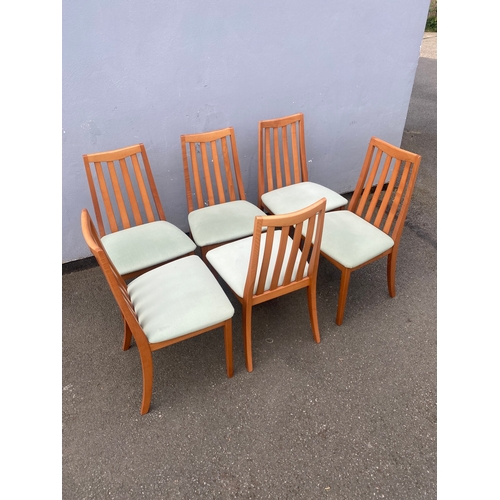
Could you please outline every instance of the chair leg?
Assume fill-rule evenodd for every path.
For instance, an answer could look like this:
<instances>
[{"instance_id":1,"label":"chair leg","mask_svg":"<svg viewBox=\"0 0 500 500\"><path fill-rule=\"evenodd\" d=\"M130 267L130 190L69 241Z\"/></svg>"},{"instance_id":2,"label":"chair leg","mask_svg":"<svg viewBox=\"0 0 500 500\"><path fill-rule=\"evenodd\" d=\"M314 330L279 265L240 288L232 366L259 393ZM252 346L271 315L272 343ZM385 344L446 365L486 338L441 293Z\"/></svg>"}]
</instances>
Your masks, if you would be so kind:
<instances>
[{"instance_id":1,"label":"chair leg","mask_svg":"<svg viewBox=\"0 0 500 500\"><path fill-rule=\"evenodd\" d=\"M146 348L144 348L139 350L142 367L143 379L143 394L141 408L141 415L148 413L150 406L151 398L152 394L153 376L153 370L152 351Z\"/></svg>"},{"instance_id":2,"label":"chair leg","mask_svg":"<svg viewBox=\"0 0 500 500\"><path fill-rule=\"evenodd\" d=\"M251 329L252 309L252 305L243 303L242 307L243 323L243 332L244 350L246 366L248 372L253 372L252 349Z\"/></svg>"},{"instance_id":3,"label":"chair leg","mask_svg":"<svg viewBox=\"0 0 500 500\"><path fill-rule=\"evenodd\" d=\"M226 360L226 367L227 375L229 378L233 377L234 372L233 367L232 339L232 319L228 319L225 324L224 329L225 352Z\"/></svg>"},{"instance_id":4,"label":"chair leg","mask_svg":"<svg viewBox=\"0 0 500 500\"><path fill-rule=\"evenodd\" d=\"M314 287L312 284L307 287L308 304L310 320L312 329L313 337L316 343L320 343L320 337L318 321L317 316L316 293L316 286L314 283Z\"/></svg>"},{"instance_id":5,"label":"chair leg","mask_svg":"<svg viewBox=\"0 0 500 500\"><path fill-rule=\"evenodd\" d=\"M341 273L341 277L339 295L338 303L336 320L336 324L340 326L342 324L343 320L348 290L351 273L351 269L343 269Z\"/></svg>"},{"instance_id":6,"label":"chair leg","mask_svg":"<svg viewBox=\"0 0 500 500\"><path fill-rule=\"evenodd\" d=\"M392 251L388 256L387 267L387 275L389 294L392 298L396 296L396 284L395 280L396 270L396 264L397 252Z\"/></svg>"},{"instance_id":7,"label":"chair leg","mask_svg":"<svg viewBox=\"0 0 500 500\"><path fill-rule=\"evenodd\" d=\"M125 351L129 349L130 348L131 338L132 336L130 328L124 318L124 336L122 348Z\"/></svg>"},{"instance_id":8,"label":"chair leg","mask_svg":"<svg viewBox=\"0 0 500 500\"><path fill-rule=\"evenodd\" d=\"M207 252L211 249L207 247L200 247L201 257L204 263L207 264L208 262L207 258L206 257Z\"/></svg>"}]
</instances>

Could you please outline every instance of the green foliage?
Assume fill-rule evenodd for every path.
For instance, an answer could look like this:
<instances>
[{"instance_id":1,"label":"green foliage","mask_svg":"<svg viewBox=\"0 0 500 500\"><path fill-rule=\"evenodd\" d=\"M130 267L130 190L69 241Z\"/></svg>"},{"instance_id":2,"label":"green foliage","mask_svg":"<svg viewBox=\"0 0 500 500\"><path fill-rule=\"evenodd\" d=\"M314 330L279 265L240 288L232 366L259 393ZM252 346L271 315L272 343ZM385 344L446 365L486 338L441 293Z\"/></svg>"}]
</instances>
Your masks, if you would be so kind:
<instances>
[{"instance_id":1,"label":"green foliage","mask_svg":"<svg viewBox=\"0 0 500 500\"><path fill-rule=\"evenodd\" d=\"M425 30L427 32L437 32L437 0L431 0L430 2L427 19Z\"/></svg>"},{"instance_id":2,"label":"green foliage","mask_svg":"<svg viewBox=\"0 0 500 500\"><path fill-rule=\"evenodd\" d=\"M427 32L437 32L437 16L433 17L429 17L427 20L425 30Z\"/></svg>"}]
</instances>

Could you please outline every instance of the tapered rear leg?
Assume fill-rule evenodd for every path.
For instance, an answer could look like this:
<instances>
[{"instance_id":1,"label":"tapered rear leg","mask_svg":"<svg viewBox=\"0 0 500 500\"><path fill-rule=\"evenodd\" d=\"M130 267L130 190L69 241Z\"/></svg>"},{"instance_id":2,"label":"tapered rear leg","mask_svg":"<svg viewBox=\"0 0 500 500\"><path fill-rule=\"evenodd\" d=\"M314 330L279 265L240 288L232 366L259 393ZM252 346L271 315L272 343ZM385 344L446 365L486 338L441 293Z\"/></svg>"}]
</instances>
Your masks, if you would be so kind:
<instances>
[{"instance_id":1,"label":"tapered rear leg","mask_svg":"<svg viewBox=\"0 0 500 500\"><path fill-rule=\"evenodd\" d=\"M317 316L316 291L316 286L311 284L307 288L308 304L310 320L312 329L313 337L316 343L320 343L320 337L318 321Z\"/></svg>"},{"instance_id":2,"label":"tapered rear leg","mask_svg":"<svg viewBox=\"0 0 500 500\"><path fill-rule=\"evenodd\" d=\"M343 321L346 302L349 284L351 273L351 269L343 269L341 273L341 277L339 295L338 303L336 320L336 324L340 326Z\"/></svg>"},{"instance_id":3,"label":"tapered rear leg","mask_svg":"<svg viewBox=\"0 0 500 500\"><path fill-rule=\"evenodd\" d=\"M153 378L153 368L152 353L149 348L143 348L139 349L142 367L143 379L143 394L141 408L141 415L148 413L150 406L151 398L152 394Z\"/></svg>"},{"instance_id":4,"label":"tapered rear leg","mask_svg":"<svg viewBox=\"0 0 500 500\"><path fill-rule=\"evenodd\" d=\"M233 363L232 340L232 320L231 318L226 321L224 328L225 353L226 359L226 367L227 375L230 379L232 377L234 372L233 367Z\"/></svg>"}]
</instances>

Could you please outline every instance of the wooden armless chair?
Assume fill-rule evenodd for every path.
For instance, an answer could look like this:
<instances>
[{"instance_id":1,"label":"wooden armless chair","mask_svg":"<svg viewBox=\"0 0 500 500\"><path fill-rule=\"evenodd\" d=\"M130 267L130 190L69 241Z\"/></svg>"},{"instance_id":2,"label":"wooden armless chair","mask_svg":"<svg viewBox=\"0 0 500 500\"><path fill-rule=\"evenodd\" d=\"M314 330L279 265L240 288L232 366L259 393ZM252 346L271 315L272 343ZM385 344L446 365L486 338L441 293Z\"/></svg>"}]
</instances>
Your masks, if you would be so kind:
<instances>
[{"instance_id":1,"label":"wooden armless chair","mask_svg":"<svg viewBox=\"0 0 500 500\"><path fill-rule=\"evenodd\" d=\"M208 250L221 244L252 235L255 216L266 215L258 207L246 200L240 169L236 141L233 126L220 130L197 134L181 135L181 144L188 210L188 220L192 238L201 249L203 259Z\"/></svg>"},{"instance_id":2,"label":"wooden armless chair","mask_svg":"<svg viewBox=\"0 0 500 500\"><path fill-rule=\"evenodd\" d=\"M141 414L148 413L151 401L153 380L153 352L167 346L220 327L224 329L226 368L228 377L233 377L232 344L232 318L235 310L212 273L199 257L192 255L184 257L163 265L141 275L127 285L107 254L88 212L85 208L81 215L82 232L86 242L104 274L124 319L124 335L123 350L129 350L132 336L137 344L142 365L143 381L143 392L141 408Z\"/></svg>"},{"instance_id":3,"label":"wooden armless chair","mask_svg":"<svg viewBox=\"0 0 500 500\"><path fill-rule=\"evenodd\" d=\"M132 279L157 266L194 252L196 245L183 231L166 220L143 143L107 152L83 155L86 173L98 226L103 245L115 267L125 280Z\"/></svg>"},{"instance_id":4,"label":"wooden armless chair","mask_svg":"<svg viewBox=\"0 0 500 500\"><path fill-rule=\"evenodd\" d=\"M258 127L259 132L258 141L258 195L260 208L274 214L288 213L305 207L323 197L327 200L326 210L330 211L339 209L347 204L347 199L334 191L326 187L308 180L303 113L299 113L281 118L260 121Z\"/></svg>"},{"instance_id":5,"label":"wooden armless chair","mask_svg":"<svg viewBox=\"0 0 500 500\"><path fill-rule=\"evenodd\" d=\"M359 178L347 210L326 213L321 248L321 254L341 271L340 289L337 309L336 324L341 325L343 321L350 276L352 272L387 255L387 278L390 297L396 296L395 278L397 257L400 240L418 172L421 158L419 155L403 150L377 138L371 138Z\"/></svg>"},{"instance_id":6,"label":"wooden armless chair","mask_svg":"<svg viewBox=\"0 0 500 500\"><path fill-rule=\"evenodd\" d=\"M323 198L310 206L293 213L270 216L257 216L255 220L253 236L220 246L207 252L207 259L215 271L228 285L242 304L244 347L246 366L250 373L253 369L251 338L251 328L252 308L256 305L303 288L307 288L309 313L314 341L320 343L320 335L317 317L316 296L316 289L321 237L327 201ZM303 238L300 234L306 225ZM313 235L317 244L312 245Z\"/></svg>"}]
</instances>

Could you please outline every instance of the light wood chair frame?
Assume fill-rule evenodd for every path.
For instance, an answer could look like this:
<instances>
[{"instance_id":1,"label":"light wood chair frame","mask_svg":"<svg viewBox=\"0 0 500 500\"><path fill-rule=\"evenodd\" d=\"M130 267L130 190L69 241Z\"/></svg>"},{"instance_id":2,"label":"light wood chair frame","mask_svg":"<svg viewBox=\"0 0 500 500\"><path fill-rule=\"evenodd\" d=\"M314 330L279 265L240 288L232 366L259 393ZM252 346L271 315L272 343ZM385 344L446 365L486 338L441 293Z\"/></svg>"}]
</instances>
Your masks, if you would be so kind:
<instances>
[{"instance_id":1,"label":"light wood chair frame","mask_svg":"<svg viewBox=\"0 0 500 500\"><path fill-rule=\"evenodd\" d=\"M322 252L323 256L341 271L341 277L336 319L337 325L341 325L343 321L350 279L352 272L386 256L388 257L387 264L387 281L390 298L396 296L396 264L400 241L406 218L416 181L421 159L420 155L404 150L373 136L370 141L361 171L358 180L347 209L362 218L387 234L393 239L394 243L393 247L370 260L354 268L347 268L329 256Z\"/></svg>"},{"instance_id":2,"label":"light wood chair frame","mask_svg":"<svg viewBox=\"0 0 500 500\"><path fill-rule=\"evenodd\" d=\"M243 297L236 296L242 305L244 350L247 372L253 372L252 341L251 327L252 321L252 308L259 304L298 290L307 287L308 307L313 337L316 342L320 343L320 335L317 314L317 302L316 298L317 276L320 253L320 243L322 235L326 203L326 199L322 198L312 205L301 210L289 214L262 216L256 216L255 221L252 245L248 271L245 283ZM278 251L270 288L264 291L271 258L275 230L281 230L281 234ZM278 285L279 279L283 268L286 245L289 236L294 240L282 284ZM265 228L266 239L260 272L257 276L262 235ZM299 248L301 255L295 279L292 278ZM303 221L308 221L306 235L302 236ZM306 264L308 264L307 276L303 276ZM313 239L319 244L313 244ZM254 294L256 282L257 288Z\"/></svg>"},{"instance_id":3,"label":"light wood chair frame","mask_svg":"<svg viewBox=\"0 0 500 500\"><path fill-rule=\"evenodd\" d=\"M207 206L205 202L210 206L229 201L246 200L244 187L241 174L236 141L233 126L214 131L195 134L181 134L181 143L188 212ZM199 162L199 158L196 149L200 148L201 166ZM214 165L210 168L210 157ZM232 151L230 156L228 145ZM197 197L193 197L193 189ZM219 156L222 151L222 158Z\"/></svg>"},{"instance_id":4,"label":"light wood chair frame","mask_svg":"<svg viewBox=\"0 0 500 500\"><path fill-rule=\"evenodd\" d=\"M100 236L143 224L166 219L144 144L141 143L110 151L83 155L85 169ZM162 264L153 266L124 275L124 280L132 279ZM141 168L140 156L144 167L144 174ZM104 215L109 226L109 231L106 227ZM97 187L101 196L100 200Z\"/></svg>"},{"instance_id":5,"label":"light wood chair frame","mask_svg":"<svg viewBox=\"0 0 500 500\"><path fill-rule=\"evenodd\" d=\"M188 213L208 206L240 200L247 201L241 173L234 127L228 127L218 130L200 133L184 134L180 136ZM203 260L208 264L206 260L206 252L224 243L203 246L200 250Z\"/></svg>"},{"instance_id":6,"label":"light wood chair frame","mask_svg":"<svg viewBox=\"0 0 500 500\"><path fill-rule=\"evenodd\" d=\"M212 330L223 328L224 335L227 377L232 377L234 372L233 367L232 344L232 318L215 325L173 339L151 344L140 325L128 292L126 283L109 258L102 244L98 233L88 211L84 209L81 215L82 232L86 242L104 274L113 295L117 303L124 320L124 335L122 349L128 351L133 337L138 348L142 367L143 393L140 411L142 415L148 413L151 401L153 384L153 364L152 353L158 350Z\"/></svg>"},{"instance_id":7,"label":"light wood chair frame","mask_svg":"<svg viewBox=\"0 0 500 500\"><path fill-rule=\"evenodd\" d=\"M308 172L306 154L304 124L304 113L298 113L286 117L259 121L258 128L259 135L258 140L258 190L259 208L267 210L261 199L264 193L296 183L308 181Z\"/></svg>"}]
</instances>

